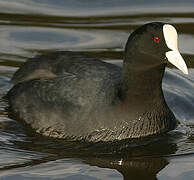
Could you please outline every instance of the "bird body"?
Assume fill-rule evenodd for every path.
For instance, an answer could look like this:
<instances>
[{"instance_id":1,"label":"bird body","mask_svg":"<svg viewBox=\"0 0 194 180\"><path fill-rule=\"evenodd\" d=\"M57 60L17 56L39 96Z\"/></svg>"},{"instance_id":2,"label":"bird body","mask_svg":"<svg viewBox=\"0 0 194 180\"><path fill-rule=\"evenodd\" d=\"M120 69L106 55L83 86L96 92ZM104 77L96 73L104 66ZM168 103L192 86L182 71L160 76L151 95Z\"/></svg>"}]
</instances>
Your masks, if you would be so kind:
<instances>
[{"instance_id":1,"label":"bird body","mask_svg":"<svg viewBox=\"0 0 194 180\"><path fill-rule=\"evenodd\" d=\"M92 58L84 53L68 52L70 51L57 52L38 56L27 61L15 74L12 79L14 86L8 93L7 97L10 104L11 111L19 116L19 118L29 125L39 133L47 136L75 140L83 140L92 142L105 141L111 141L142 137L166 132L176 127L176 120L173 114L166 104L162 90L162 79L167 60L172 58L172 52L168 57L165 53L170 51L169 44L165 39L169 34L165 35L166 31L170 29L170 33L174 30L172 25L165 31L165 24L161 23L151 23L138 28L129 38L125 50L123 68L117 66L98 59ZM178 68L185 72L188 70L183 65Z\"/></svg>"}]
</instances>

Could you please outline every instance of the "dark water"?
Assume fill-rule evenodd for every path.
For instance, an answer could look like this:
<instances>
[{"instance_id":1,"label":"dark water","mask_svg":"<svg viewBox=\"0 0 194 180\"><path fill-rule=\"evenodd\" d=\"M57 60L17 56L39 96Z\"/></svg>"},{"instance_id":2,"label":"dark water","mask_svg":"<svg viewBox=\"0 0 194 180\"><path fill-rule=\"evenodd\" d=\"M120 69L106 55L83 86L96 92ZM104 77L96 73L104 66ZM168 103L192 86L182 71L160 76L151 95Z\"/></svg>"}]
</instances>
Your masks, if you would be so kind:
<instances>
[{"instance_id":1,"label":"dark water","mask_svg":"<svg viewBox=\"0 0 194 180\"><path fill-rule=\"evenodd\" d=\"M166 100L180 122L178 128L168 134L157 137L149 138L138 141L128 142L128 147L122 147L118 144L114 146L99 144L94 145L90 144L63 141L37 136L27 129L13 118L8 117L6 109L7 105L5 101L0 100L0 179L5 180L22 180L26 179L43 180L57 179L76 180L98 180L145 179L149 180L154 179L164 180L168 179L179 180L194 180L194 0L182 0L172 1L166 0L162 1L146 0L148 1L139 0L135 1L125 0L112 0L108 1L104 0L93 1L89 0L67 0L63 1L59 0L0 0L0 96L2 97L8 90L11 87L10 78L16 70L28 57L32 57L39 53L61 50L86 51L92 56L115 62L122 59L122 54L124 46L128 36L134 29L142 24L153 21L161 21L174 24L179 33L179 48L189 68L189 75L185 76L179 71L169 66L166 71L163 86Z\"/></svg>"}]
</instances>

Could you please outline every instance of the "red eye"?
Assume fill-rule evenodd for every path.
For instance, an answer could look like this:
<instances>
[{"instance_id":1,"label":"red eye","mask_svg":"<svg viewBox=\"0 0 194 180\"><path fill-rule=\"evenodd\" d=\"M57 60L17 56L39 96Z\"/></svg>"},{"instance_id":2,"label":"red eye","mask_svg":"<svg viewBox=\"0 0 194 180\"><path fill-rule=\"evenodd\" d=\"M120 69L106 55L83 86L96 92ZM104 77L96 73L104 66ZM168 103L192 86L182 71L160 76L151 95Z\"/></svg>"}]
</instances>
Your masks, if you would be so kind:
<instances>
[{"instance_id":1,"label":"red eye","mask_svg":"<svg viewBox=\"0 0 194 180\"><path fill-rule=\"evenodd\" d=\"M154 38L154 42L159 43L160 41L160 40L157 36L155 37Z\"/></svg>"}]
</instances>

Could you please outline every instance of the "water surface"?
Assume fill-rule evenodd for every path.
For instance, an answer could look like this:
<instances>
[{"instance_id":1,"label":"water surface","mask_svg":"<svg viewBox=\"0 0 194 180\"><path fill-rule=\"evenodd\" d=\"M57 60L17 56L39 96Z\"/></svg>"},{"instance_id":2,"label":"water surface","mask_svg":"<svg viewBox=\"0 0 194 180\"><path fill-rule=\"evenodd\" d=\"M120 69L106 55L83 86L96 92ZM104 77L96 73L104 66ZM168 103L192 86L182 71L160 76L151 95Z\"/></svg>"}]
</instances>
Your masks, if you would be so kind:
<instances>
[{"instance_id":1,"label":"water surface","mask_svg":"<svg viewBox=\"0 0 194 180\"><path fill-rule=\"evenodd\" d=\"M194 179L194 42L194 2L190 0L183 1L179 0L175 1L158 1L150 0L146 1L114 0L108 1L102 0L94 1L68 0L64 1L56 0L55 1L49 0L0 0L0 96L2 97L11 87L10 78L20 65L29 58L41 53L45 53L60 50L84 51L92 56L116 63L122 60L124 46L130 33L136 28L145 23L155 21L159 21L171 23L176 27L179 33L179 48L189 68L189 76L183 75L180 71L169 65L166 70L163 82L163 88L166 100L168 104L181 124L174 130L167 134L138 141L127 142L124 146L119 144L113 145L95 144L90 144L78 142L70 142L42 137L35 134L18 122L15 117L8 117L8 113L6 109L8 106L6 102L1 99L0 104L0 179L7 180L40 179L97 180L101 179L105 180L140 179L157 179L161 180L172 179L180 179L187 180Z\"/></svg>"}]
</instances>

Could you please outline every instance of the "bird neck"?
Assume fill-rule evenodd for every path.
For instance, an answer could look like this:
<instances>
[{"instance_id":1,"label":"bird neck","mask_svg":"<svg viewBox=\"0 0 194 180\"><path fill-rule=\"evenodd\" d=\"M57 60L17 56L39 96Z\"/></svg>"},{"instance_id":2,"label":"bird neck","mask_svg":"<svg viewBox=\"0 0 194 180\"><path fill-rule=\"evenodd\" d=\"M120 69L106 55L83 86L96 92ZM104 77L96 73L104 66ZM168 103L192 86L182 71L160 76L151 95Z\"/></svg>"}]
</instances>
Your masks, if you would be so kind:
<instances>
[{"instance_id":1,"label":"bird neck","mask_svg":"<svg viewBox=\"0 0 194 180\"><path fill-rule=\"evenodd\" d=\"M132 124L132 128L128 129L127 133L131 138L135 138L140 137L166 132L175 128L177 123L175 118L165 101L162 89L162 80L164 73L165 68L165 64L159 64L153 63L149 64L135 64L141 62L136 58L136 62L130 62L128 58L124 60L122 79L121 90L121 102L122 102L120 107L121 113L119 113L123 118L125 123ZM158 59L147 59L153 61L153 60L158 61Z\"/></svg>"},{"instance_id":2,"label":"bird neck","mask_svg":"<svg viewBox=\"0 0 194 180\"><path fill-rule=\"evenodd\" d=\"M141 106L146 108L148 106L153 105L156 103L164 103L164 98L162 88L162 80L164 73L165 68L165 64L158 64L154 62L158 62L158 59L154 59L153 57L145 57L145 55L144 54L144 58L148 60L150 64L148 64L142 60L141 56L136 56L134 61L130 59L125 58L123 68L122 81L121 96L123 100L127 103L128 101L133 107L138 105L139 109Z\"/></svg>"}]
</instances>

